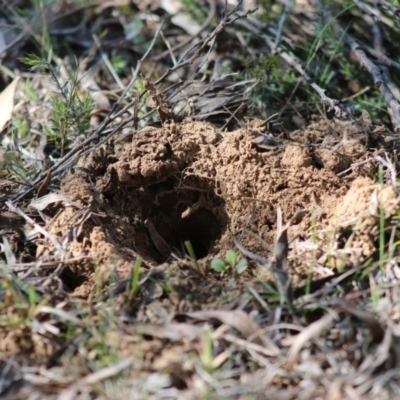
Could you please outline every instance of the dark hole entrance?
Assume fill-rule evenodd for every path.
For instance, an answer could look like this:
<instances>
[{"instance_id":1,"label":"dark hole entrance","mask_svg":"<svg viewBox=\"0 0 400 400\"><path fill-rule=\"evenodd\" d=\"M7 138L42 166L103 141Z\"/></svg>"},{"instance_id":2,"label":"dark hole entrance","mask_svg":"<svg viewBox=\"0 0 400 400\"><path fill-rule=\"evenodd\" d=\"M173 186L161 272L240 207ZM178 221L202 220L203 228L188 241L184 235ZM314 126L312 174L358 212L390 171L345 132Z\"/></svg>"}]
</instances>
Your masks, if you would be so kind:
<instances>
[{"instance_id":1,"label":"dark hole entrance","mask_svg":"<svg viewBox=\"0 0 400 400\"><path fill-rule=\"evenodd\" d=\"M76 272L67 268L60 274L60 278L67 290L73 291L84 283L86 279L86 277L82 275L78 275Z\"/></svg>"},{"instance_id":2,"label":"dark hole entrance","mask_svg":"<svg viewBox=\"0 0 400 400\"><path fill-rule=\"evenodd\" d=\"M199 209L187 217L178 222L176 229L175 237L170 237L174 241L180 240L183 243L188 240L193 247L196 257L201 258L205 257L214 243L221 235L221 227L217 218L211 211L204 209Z\"/></svg>"},{"instance_id":3,"label":"dark hole entrance","mask_svg":"<svg viewBox=\"0 0 400 400\"><path fill-rule=\"evenodd\" d=\"M167 243L171 250L181 255L187 252L185 245L185 241L190 241L197 259L205 258L225 230L228 219L226 214L224 201L213 193L193 190L169 190L160 195L160 191L158 192L157 201L153 201L150 207L149 217L155 229L156 234L149 233L150 241L154 246L151 252L156 260L165 259L165 255L161 255L155 248L160 247L156 244L158 235Z\"/></svg>"}]
</instances>

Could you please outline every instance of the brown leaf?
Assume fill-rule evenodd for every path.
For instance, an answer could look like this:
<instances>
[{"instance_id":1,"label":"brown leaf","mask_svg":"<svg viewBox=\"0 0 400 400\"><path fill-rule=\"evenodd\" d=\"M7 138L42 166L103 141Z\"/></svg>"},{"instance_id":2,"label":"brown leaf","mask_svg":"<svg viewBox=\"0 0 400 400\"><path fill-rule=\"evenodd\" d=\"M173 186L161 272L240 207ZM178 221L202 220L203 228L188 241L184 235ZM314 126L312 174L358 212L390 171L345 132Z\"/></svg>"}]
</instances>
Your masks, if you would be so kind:
<instances>
[{"instance_id":1,"label":"brown leaf","mask_svg":"<svg viewBox=\"0 0 400 400\"><path fill-rule=\"evenodd\" d=\"M144 223L144 224L148 230L151 239L153 243L157 249L160 253L161 254L166 257L169 257L171 253L171 250L168 244L158 232L154 225L150 219L151 218L147 218Z\"/></svg>"},{"instance_id":2,"label":"brown leaf","mask_svg":"<svg viewBox=\"0 0 400 400\"><path fill-rule=\"evenodd\" d=\"M195 319L202 320L206 320L214 318L219 320L223 323L228 325L238 330L246 339L250 339L256 342L260 340L256 335L262 329L260 325L252 318L245 312L241 310L205 310L203 311L199 311L183 314Z\"/></svg>"},{"instance_id":3,"label":"brown leaf","mask_svg":"<svg viewBox=\"0 0 400 400\"><path fill-rule=\"evenodd\" d=\"M14 105L14 96L16 88L20 78L18 75L0 94L0 111L1 109L0 118L0 133L4 127L10 119L13 111Z\"/></svg>"},{"instance_id":4,"label":"brown leaf","mask_svg":"<svg viewBox=\"0 0 400 400\"><path fill-rule=\"evenodd\" d=\"M205 332L203 328L195 326L191 324L185 323L168 323L163 325L151 324L138 324L134 326L135 332L142 335L146 335L162 339L167 339L173 342L180 341L187 339L192 341L196 339L204 336Z\"/></svg>"},{"instance_id":5,"label":"brown leaf","mask_svg":"<svg viewBox=\"0 0 400 400\"><path fill-rule=\"evenodd\" d=\"M58 202L62 203L65 206L74 206L79 209L83 208L77 204L66 197L60 194L54 193L50 193L39 198L31 200L29 207L35 209L39 211L42 211L47 208L50 204Z\"/></svg>"},{"instance_id":6,"label":"brown leaf","mask_svg":"<svg viewBox=\"0 0 400 400\"><path fill-rule=\"evenodd\" d=\"M287 233L287 229L284 229L281 233L275 244L274 249L274 255L276 263L276 268L281 270L285 270L286 272L286 267L288 255L289 247Z\"/></svg>"},{"instance_id":7,"label":"brown leaf","mask_svg":"<svg viewBox=\"0 0 400 400\"><path fill-rule=\"evenodd\" d=\"M296 361L303 347L311 340L319 336L319 335L330 327L334 320L335 316L331 314L327 314L311 324L302 331L302 332L291 338L292 344L288 354L287 365L288 368L292 368L293 365Z\"/></svg>"},{"instance_id":8,"label":"brown leaf","mask_svg":"<svg viewBox=\"0 0 400 400\"><path fill-rule=\"evenodd\" d=\"M51 170L49 170L45 178L38 191L36 198L40 198L46 194L47 192L47 190L51 182L52 174L51 175Z\"/></svg>"}]
</instances>

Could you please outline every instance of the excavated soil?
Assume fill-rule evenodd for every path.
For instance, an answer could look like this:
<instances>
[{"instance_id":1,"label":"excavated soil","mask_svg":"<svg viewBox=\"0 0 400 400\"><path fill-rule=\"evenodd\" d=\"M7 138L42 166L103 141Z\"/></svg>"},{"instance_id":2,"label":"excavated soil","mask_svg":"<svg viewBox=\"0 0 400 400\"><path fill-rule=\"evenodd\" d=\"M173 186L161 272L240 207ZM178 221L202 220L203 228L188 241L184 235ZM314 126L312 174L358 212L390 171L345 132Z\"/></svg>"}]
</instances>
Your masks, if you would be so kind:
<instances>
[{"instance_id":1,"label":"excavated soil","mask_svg":"<svg viewBox=\"0 0 400 400\"><path fill-rule=\"evenodd\" d=\"M123 278L128 276L137 257L143 257L147 269L171 260L171 252L179 259L185 258L185 241L191 241L202 271L210 271L210 259L224 255L227 249L235 248L231 238L236 237L247 250L267 258L271 257L276 231L277 208L281 208L284 222L289 221L300 209L310 210L300 221L293 221L290 230L289 272L295 285L299 285L311 272L314 277L320 277L332 270L351 261L353 255L358 257L358 262L371 256L376 249L371 230L375 230L379 199L383 199L385 214L394 212L398 196L394 189L380 192L379 186L369 176L377 172L377 161L360 162L380 154L386 133L385 129L359 122L346 125L323 120L282 140L276 137L277 148L266 149L254 144L254 138L266 133L259 122L253 121L245 127L232 132L222 132L208 123L186 120L180 123L168 122L161 127L147 127L133 135L118 139L95 150L80 162L74 172L64 178L61 187L63 194L84 208L78 212L75 207L67 207L55 217L49 229L58 238L71 240L71 257L89 257L63 272L64 281L76 295L89 295L96 280L95 267L100 267L102 279L109 279L112 270ZM264 268L254 262L245 276L250 278L256 274L269 277Z\"/></svg>"}]
</instances>

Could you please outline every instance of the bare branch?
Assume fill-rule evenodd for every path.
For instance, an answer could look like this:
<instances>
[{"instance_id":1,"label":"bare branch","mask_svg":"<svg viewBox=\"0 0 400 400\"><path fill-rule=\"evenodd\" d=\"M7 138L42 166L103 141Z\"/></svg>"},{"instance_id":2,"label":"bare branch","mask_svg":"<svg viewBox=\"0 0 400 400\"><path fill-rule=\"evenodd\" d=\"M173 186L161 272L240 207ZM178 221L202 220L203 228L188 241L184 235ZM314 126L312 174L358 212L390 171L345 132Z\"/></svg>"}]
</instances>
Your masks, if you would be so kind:
<instances>
[{"instance_id":1,"label":"bare branch","mask_svg":"<svg viewBox=\"0 0 400 400\"><path fill-rule=\"evenodd\" d=\"M249 10L243 14L230 18L234 14L238 11L242 1L239 1L238 5L231 11L225 15L213 32L208 35L204 40L196 44L186 52L181 61L175 66L170 68L156 81L153 83L156 85L164 81L166 77L170 75L177 70L182 68L193 63L196 59L200 57L210 42L224 30L227 26L231 25L239 19L245 18L250 14L255 12L257 10ZM193 55L187 59L183 61L186 55L192 53Z\"/></svg>"},{"instance_id":2,"label":"bare branch","mask_svg":"<svg viewBox=\"0 0 400 400\"><path fill-rule=\"evenodd\" d=\"M363 49L353 37L345 33L342 27L336 22L334 22L335 29L345 35L345 39L356 56L360 65L367 70L370 74L376 87L380 90L386 102L392 116L394 128L395 132L400 134L400 105L390 89L384 76L378 66L370 60Z\"/></svg>"},{"instance_id":3,"label":"bare branch","mask_svg":"<svg viewBox=\"0 0 400 400\"><path fill-rule=\"evenodd\" d=\"M201 26L196 34L191 36L179 43L173 47L154 57L153 58L154 61L158 61L162 59L171 53L178 50L187 45L193 40L201 34L211 23L215 17L216 13L216 0L208 0L209 5L210 7L209 14L207 18L203 24Z\"/></svg>"}]
</instances>

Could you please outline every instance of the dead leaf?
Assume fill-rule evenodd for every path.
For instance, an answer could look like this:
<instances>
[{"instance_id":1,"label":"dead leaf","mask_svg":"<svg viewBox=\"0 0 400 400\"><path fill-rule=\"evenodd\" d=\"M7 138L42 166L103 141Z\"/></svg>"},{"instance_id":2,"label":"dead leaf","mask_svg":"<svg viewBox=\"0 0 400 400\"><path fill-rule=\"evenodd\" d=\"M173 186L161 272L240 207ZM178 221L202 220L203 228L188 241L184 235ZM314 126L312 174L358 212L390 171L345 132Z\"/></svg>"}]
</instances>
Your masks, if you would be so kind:
<instances>
[{"instance_id":1,"label":"dead leaf","mask_svg":"<svg viewBox=\"0 0 400 400\"><path fill-rule=\"evenodd\" d=\"M14 97L16 88L20 78L18 75L2 92L0 95L0 133L11 118L14 106Z\"/></svg>"},{"instance_id":2,"label":"dead leaf","mask_svg":"<svg viewBox=\"0 0 400 400\"><path fill-rule=\"evenodd\" d=\"M183 339L187 339L191 341L204 336L205 330L202 328L186 323L168 323L163 325L149 324L137 324L134 328L137 334L147 335L161 339L167 339L173 342L182 341Z\"/></svg>"},{"instance_id":3,"label":"dead leaf","mask_svg":"<svg viewBox=\"0 0 400 400\"><path fill-rule=\"evenodd\" d=\"M296 361L303 347L311 340L317 337L329 327L334 322L335 316L331 314L327 314L307 327L300 333L293 337L293 343L290 349L288 354L287 367L290 369Z\"/></svg>"},{"instance_id":4,"label":"dead leaf","mask_svg":"<svg viewBox=\"0 0 400 400\"><path fill-rule=\"evenodd\" d=\"M51 175L51 170L49 170L44 180L39 189L36 197L39 198L43 197L47 192L47 190L51 182L52 174Z\"/></svg>"},{"instance_id":5,"label":"dead leaf","mask_svg":"<svg viewBox=\"0 0 400 400\"><path fill-rule=\"evenodd\" d=\"M168 244L158 232L154 225L150 219L151 218L147 218L144 222L144 224L148 230L151 239L153 243L157 249L160 253L161 254L166 257L169 257L171 253L171 250Z\"/></svg>"},{"instance_id":6,"label":"dead leaf","mask_svg":"<svg viewBox=\"0 0 400 400\"><path fill-rule=\"evenodd\" d=\"M74 206L79 209L83 208L66 197L62 195L55 193L51 193L49 194L36 199L34 199L30 202L29 207L37 210L42 211L47 208L50 204L57 202L61 202L62 203L66 206Z\"/></svg>"},{"instance_id":7,"label":"dead leaf","mask_svg":"<svg viewBox=\"0 0 400 400\"><path fill-rule=\"evenodd\" d=\"M3 235L3 240L2 251L4 254L6 258L7 265L14 265L16 262L16 258L6 237L4 236Z\"/></svg>"},{"instance_id":8,"label":"dead leaf","mask_svg":"<svg viewBox=\"0 0 400 400\"><path fill-rule=\"evenodd\" d=\"M262 330L261 326L252 318L245 312L241 310L206 310L187 313L183 314L189 317L200 320L205 320L214 318L219 320L223 323L228 325L234 328L240 332L246 339L254 340L256 342L260 342L259 338L257 334Z\"/></svg>"}]
</instances>

